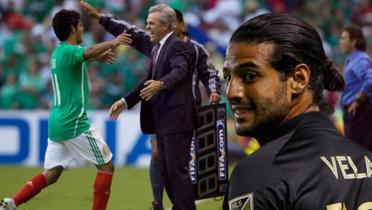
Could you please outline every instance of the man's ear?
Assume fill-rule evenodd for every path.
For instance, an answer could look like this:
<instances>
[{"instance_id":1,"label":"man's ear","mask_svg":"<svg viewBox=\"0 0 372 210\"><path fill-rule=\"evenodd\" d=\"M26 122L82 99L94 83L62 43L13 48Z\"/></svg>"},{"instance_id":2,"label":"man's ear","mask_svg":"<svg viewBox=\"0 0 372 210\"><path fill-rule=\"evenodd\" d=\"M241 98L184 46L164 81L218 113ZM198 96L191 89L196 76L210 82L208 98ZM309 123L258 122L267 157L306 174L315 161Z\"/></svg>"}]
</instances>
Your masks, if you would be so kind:
<instances>
[{"instance_id":1,"label":"man's ear","mask_svg":"<svg viewBox=\"0 0 372 210\"><path fill-rule=\"evenodd\" d=\"M76 29L72 24L71 26L71 33L73 33L77 30Z\"/></svg>"},{"instance_id":2,"label":"man's ear","mask_svg":"<svg viewBox=\"0 0 372 210\"><path fill-rule=\"evenodd\" d=\"M186 27L187 29L185 22L181 22L180 24L181 24L183 30L186 31Z\"/></svg>"},{"instance_id":3,"label":"man's ear","mask_svg":"<svg viewBox=\"0 0 372 210\"><path fill-rule=\"evenodd\" d=\"M310 77L310 70L309 66L303 63L297 65L292 73L289 77L289 87L294 98L300 95L305 92L306 87L309 83Z\"/></svg>"},{"instance_id":4,"label":"man's ear","mask_svg":"<svg viewBox=\"0 0 372 210\"><path fill-rule=\"evenodd\" d=\"M356 39L352 39L351 42L354 48L356 48L357 40Z\"/></svg>"}]
</instances>

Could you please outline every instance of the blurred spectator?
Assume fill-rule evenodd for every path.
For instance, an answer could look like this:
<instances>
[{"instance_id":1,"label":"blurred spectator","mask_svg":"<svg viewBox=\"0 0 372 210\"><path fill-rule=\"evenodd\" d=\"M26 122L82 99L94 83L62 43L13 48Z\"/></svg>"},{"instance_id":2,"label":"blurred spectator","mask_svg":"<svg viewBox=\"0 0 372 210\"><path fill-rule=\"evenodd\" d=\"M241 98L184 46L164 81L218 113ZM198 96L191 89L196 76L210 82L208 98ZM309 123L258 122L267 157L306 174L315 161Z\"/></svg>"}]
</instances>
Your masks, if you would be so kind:
<instances>
[{"instance_id":1,"label":"blurred spectator","mask_svg":"<svg viewBox=\"0 0 372 210\"><path fill-rule=\"evenodd\" d=\"M17 82L17 78L16 74L12 73L14 74L9 74L7 78L6 79L5 85L1 88L0 93L0 104L2 109L12 109L19 108L18 99L17 101L17 96L19 92L19 88Z\"/></svg>"},{"instance_id":2,"label":"blurred spectator","mask_svg":"<svg viewBox=\"0 0 372 210\"><path fill-rule=\"evenodd\" d=\"M104 89L105 83L105 77L99 74L99 72L97 69L97 65L89 65L88 68L88 73L89 71L88 78L90 90L90 95L94 96L92 97L88 100L89 105L87 106L90 108L103 108L102 103L100 98L102 97Z\"/></svg>"},{"instance_id":3,"label":"blurred spectator","mask_svg":"<svg viewBox=\"0 0 372 210\"><path fill-rule=\"evenodd\" d=\"M45 91L43 92L41 96L40 107L42 109L50 109L53 98L53 91L52 80L50 79L45 81L47 81L45 88Z\"/></svg>"},{"instance_id":4,"label":"blurred spectator","mask_svg":"<svg viewBox=\"0 0 372 210\"><path fill-rule=\"evenodd\" d=\"M124 93L123 89L122 84L123 79L120 74L119 71L115 71L111 73L111 74L107 79L104 89L102 99L102 103L105 107L109 106L118 100L118 98L121 98Z\"/></svg>"},{"instance_id":5,"label":"blurred spectator","mask_svg":"<svg viewBox=\"0 0 372 210\"><path fill-rule=\"evenodd\" d=\"M0 91L5 82L5 78L3 65L0 65Z\"/></svg>"},{"instance_id":6,"label":"blurred spectator","mask_svg":"<svg viewBox=\"0 0 372 210\"><path fill-rule=\"evenodd\" d=\"M352 22L356 24L361 25L366 21L368 21L369 16L371 15L372 9L371 1L369 0L359 0L361 1L357 1L357 3L354 7L350 18Z\"/></svg>"},{"instance_id":7,"label":"blurred spectator","mask_svg":"<svg viewBox=\"0 0 372 210\"><path fill-rule=\"evenodd\" d=\"M122 76L122 83L123 81L122 87L124 91L124 92L128 92L138 84L138 82L142 80L145 77L147 69L146 68L149 64L147 63L149 60L141 54L137 52L133 52L135 51L129 47L127 52L122 56L122 60L120 60L121 66L120 64L120 69Z\"/></svg>"},{"instance_id":8,"label":"blurred spectator","mask_svg":"<svg viewBox=\"0 0 372 210\"><path fill-rule=\"evenodd\" d=\"M19 83L20 89L20 107L26 109L38 108L41 104L39 104L40 100L41 93L44 91L45 85L44 81L42 79L40 72L40 65L37 63L32 63L28 68L26 72L22 72L20 75Z\"/></svg>"},{"instance_id":9,"label":"blurred spectator","mask_svg":"<svg viewBox=\"0 0 372 210\"><path fill-rule=\"evenodd\" d=\"M265 8L260 6L260 3L256 0L248 0L250 1L245 1L245 6L244 4L245 12L244 21L247 21L259 15L261 15L269 12L270 11Z\"/></svg>"},{"instance_id":10,"label":"blurred spectator","mask_svg":"<svg viewBox=\"0 0 372 210\"><path fill-rule=\"evenodd\" d=\"M350 25L345 27L342 31L340 39L340 50L348 55L345 62L344 69L344 76L346 87L342 95L341 101L344 113L345 133L348 138L352 140L371 151L372 151L372 130L370 129L372 124L372 61L370 57L366 52L367 46L361 28L355 25Z\"/></svg>"},{"instance_id":11,"label":"blurred spectator","mask_svg":"<svg viewBox=\"0 0 372 210\"><path fill-rule=\"evenodd\" d=\"M42 22L43 22L44 18L48 16L54 4L59 2L56 0L25 0L25 6L23 7L23 11L22 13L26 16L34 19L34 21L39 23Z\"/></svg>"},{"instance_id":12,"label":"blurred spectator","mask_svg":"<svg viewBox=\"0 0 372 210\"><path fill-rule=\"evenodd\" d=\"M121 19L126 19L140 26L144 26L146 22L147 11L149 6L159 3L166 3L184 12L186 21L190 24L189 29L191 37L207 47L218 69L222 68L224 52L231 33L241 22L261 14L273 11L289 12L304 18L313 24L323 36L323 43L328 56L341 66L344 58L341 54L337 44L339 35L343 25L351 23L358 23L362 28L368 42L372 44L372 4L370 0L349 1L345 0L201 0L103 0L86 0L91 4L105 12L114 14ZM44 84L43 100L46 100L50 78L48 61L51 51L57 43L55 36L51 29L51 17L57 11L63 8L70 8L79 9L77 0L0 0L0 89L5 88L5 84L11 74L17 78L25 77L27 66L31 61L37 61L39 66L38 72ZM92 79L93 86L98 86L92 89L91 108L107 108L105 90L120 86L124 92L128 92L143 75L149 62L141 55L130 49L119 49L117 63L111 66L96 64L93 70L97 72ZM98 24L88 18L82 19L86 30L85 44L106 40L111 36L106 34ZM111 75L115 75L121 79L114 82ZM38 106L45 107L49 103L41 102Z\"/></svg>"},{"instance_id":13,"label":"blurred spectator","mask_svg":"<svg viewBox=\"0 0 372 210\"><path fill-rule=\"evenodd\" d=\"M240 17L242 12L241 2L238 0L220 0L216 2L216 6L207 11L203 13L203 22L207 23L208 31L207 33L218 45L226 47L233 30L237 28L241 23Z\"/></svg>"}]
</instances>

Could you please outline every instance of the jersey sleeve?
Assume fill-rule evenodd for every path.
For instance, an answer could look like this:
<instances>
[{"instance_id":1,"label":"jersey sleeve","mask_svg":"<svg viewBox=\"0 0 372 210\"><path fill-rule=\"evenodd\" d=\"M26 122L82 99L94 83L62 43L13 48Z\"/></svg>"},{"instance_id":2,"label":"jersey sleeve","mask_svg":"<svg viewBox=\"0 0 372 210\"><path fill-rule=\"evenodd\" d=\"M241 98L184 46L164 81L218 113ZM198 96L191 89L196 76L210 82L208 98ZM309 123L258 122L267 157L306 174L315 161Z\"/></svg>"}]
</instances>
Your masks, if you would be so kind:
<instances>
[{"instance_id":1,"label":"jersey sleeve","mask_svg":"<svg viewBox=\"0 0 372 210\"><path fill-rule=\"evenodd\" d=\"M193 46L194 46L197 53L196 53L198 57L197 58L196 69L198 73L200 79L204 86L205 86L208 93L209 94L213 92L220 94L220 80L218 76L218 72L214 65L213 64L210 58L207 50L201 45L195 42L193 42Z\"/></svg>"},{"instance_id":2,"label":"jersey sleeve","mask_svg":"<svg viewBox=\"0 0 372 210\"><path fill-rule=\"evenodd\" d=\"M104 15L100 17L99 22L108 32L115 36L117 36L124 32L125 32L131 35L132 42L130 45L134 48L148 57L151 57L151 52L153 48L156 44L150 40L150 37L148 33L135 25L130 24L124 20L119 20L110 15Z\"/></svg>"},{"instance_id":3,"label":"jersey sleeve","mask_svg":"<svg viewBox=\"0 0 372 210\"><path fill-rule=\"evenodd\" d=\"M86 61L86 60L83 55L84 55L84 51L86 50L86 47L80 46L71 46L68 51L68 55L70 56L70 61L71 61L73 65L79 65L84 62Z\"/></svg>"}]
</instances>

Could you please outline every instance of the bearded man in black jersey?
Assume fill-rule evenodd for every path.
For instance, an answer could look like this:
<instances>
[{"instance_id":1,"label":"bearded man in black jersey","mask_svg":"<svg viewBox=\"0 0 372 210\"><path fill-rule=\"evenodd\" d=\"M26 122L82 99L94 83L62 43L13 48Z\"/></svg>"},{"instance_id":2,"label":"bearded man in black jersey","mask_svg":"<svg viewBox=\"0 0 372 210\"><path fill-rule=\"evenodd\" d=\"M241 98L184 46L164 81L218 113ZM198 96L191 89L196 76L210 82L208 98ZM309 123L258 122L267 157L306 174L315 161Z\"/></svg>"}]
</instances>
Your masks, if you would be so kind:
<instances>
[{"instance_id":1,"label":"bearded man in black jersey","mask_svg":"<svg viewBox=\"0 0 372 210\"><path fill-rule=\"evenodd\" d=\"M228 47L224 67L224 76L228 84L226 93L234 115L236 133L240 135L254 137L263 145L260 149L237 164L232 174L223 206L223 210L269 210L274 209L289 210L365 210L372 209L372 154L339 134L327 116L329 109L323 105L322 90L341 91L345 85L342 76L336 67L325 55L321 40L315 29L305 21L287 14L278 14L272 13L262 15L250 20L239 27L233 34Z\"/></svg>"}]
</instances>

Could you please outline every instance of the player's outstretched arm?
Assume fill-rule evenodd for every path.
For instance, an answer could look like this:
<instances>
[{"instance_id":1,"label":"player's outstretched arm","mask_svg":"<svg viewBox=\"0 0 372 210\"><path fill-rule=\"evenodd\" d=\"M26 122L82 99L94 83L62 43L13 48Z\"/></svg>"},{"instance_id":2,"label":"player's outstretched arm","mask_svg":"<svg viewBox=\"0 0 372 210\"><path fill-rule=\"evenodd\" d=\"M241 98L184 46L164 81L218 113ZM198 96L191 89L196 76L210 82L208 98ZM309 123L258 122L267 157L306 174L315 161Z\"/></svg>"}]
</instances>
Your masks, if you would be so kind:
<instances>
[{"instance_id":1,"label":"player's outstretched arm","mask_svg":"<svg viewBox=\"0 0 372 210\"><path fill-rule=\"evenodd\" d=\"M80 3L82 7L82 9L83 9L87 12L89 16L95 19L99 19L101 15L101 13L99 12L92 6L88 3L82 0L80 2Z\"/></svg>"},{"instance_id":2,"label":"player's outstretched arm","mask_svg":"<svg viewBox=\"0 0 372 210\"><path fill-rule=\"evenodd\" d=\"M105 28L105 30L114 36L118 36L120 34L124 31L130 34L133 40L131 46L136 49L140 52L149 57L151 56L152 50L156 43L151 42L149 34L137 26L130 24L124 20L115 19L113 16L101 13L89 4L89 3L82 1L80 1L83 10L93 18L99 20L99 24Z\"/></svg>"},{"instance_id":3,"label":"player's outstretched arm","mask_svg":"<svg viewBox=\"0 0 372 210\"><path fill-rule=\"evenodd\" d=\"M107 50L112 49L122 44L130 44L132 41L133 40L129 37L131 36L130 34L122 33L114 39L109 41L104 42L91 46L93 47L88 48L84 51L84 55L83 55L86 60L90 60L99 56L107 51Z\"/></svg>"}]
</instances>

